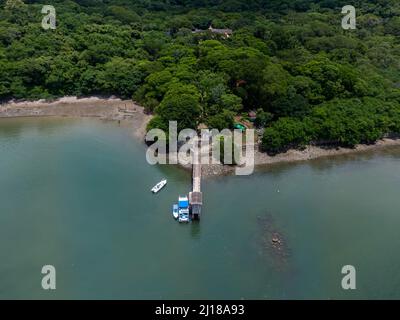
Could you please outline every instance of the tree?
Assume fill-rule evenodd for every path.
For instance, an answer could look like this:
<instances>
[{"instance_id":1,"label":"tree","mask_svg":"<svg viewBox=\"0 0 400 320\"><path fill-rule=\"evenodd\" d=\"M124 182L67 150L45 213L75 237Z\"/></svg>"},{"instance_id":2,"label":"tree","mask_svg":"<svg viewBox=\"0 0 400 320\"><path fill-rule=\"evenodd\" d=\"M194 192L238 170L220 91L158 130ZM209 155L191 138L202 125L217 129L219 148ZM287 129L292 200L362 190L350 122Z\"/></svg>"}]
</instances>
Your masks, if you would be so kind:
<instances>
[{"instance_id":1,"label":"tree","mask_svg":"<svg viewBox=\"0 0 400 320\"><path fill-rule=\"evenodd\" d=\"M5 3L4 9L11 10L25 6L25 3L21 0L7 0Z\"/></svg>"},{"instance_id":2,"label":"tree","mask_svg":"<svg viewBox=\"0 0 400 320\"><path fill-rule=\"evenodd\" d=\"M269 112L265 112L263 109L259 108L258 110L257 108L257 115L255 121L255 126L261 128L267 126L271 121L273 118L273 114Z\"/></svg>"},{"instance_id":3,"label":"tree","mask_svg":"<svg viewBox=\"0 0 400 320\"><path fill-rule=\"evenodd\" d=\"M108 7L108 14L113 17L125 24L133 23L141 21L140 20L140 16L136 13L135 12L130 10L126 10L125 8L118 6L113 5Z\"/></svg>"},{"instance_id":4,"label":"tree","mask_svg":"<svg viewBox=\"0 0 400 320\"><path fill-rule=\"evenodd\" d=\"M307 144L311 141L311 138L308 132L307 132L305 124L300 120L293 118L281 118L271 126L265 129L262 141L262 149L272 154L283 151L290 147L296 147L303 146Z\"/></svg>"},{"instance_id":5,"label":"tree","mask_svg":"<svg viewBox=\"0 0 400 320\"><path fill-rule=\"evenodd\" d=\"M234 125L234 117L235 113L232 112L227 110L223 110L222 113L221 113L208 117L207 122L208 127L211 129L217 129L221 131L221 130L226 129L232 129Z\"/></svg>"},{"instance_id":6,"label":"tree","mask_svg":"<svg viewBox=\"0 0 400 320\"><path fill-rule=\"evenodd\" d=\"M156 109L157 114L159 115L163 123L166 124L170 121L178 121L178 130L189 128L196 129L199 122L199 117L201 113L201 109L199 101L200 96L196 88L191 85L176 84L171 87L160 104Z\"/></svg>"},{"instance_id":7,"label":"tree","mask_svg":"<svg viewBox=\"0 0 400 320\"><path fill-rule=\"evenodd\" d=\"M257 109L256 127L266 127L263 145L270 153L293 147L301 147L309 142L348 146L360 143L371 143L386 135L400 134L400 46L397 37L400 33L400 12L398 1L392 0L369 1L367 5L360 0L356 0L359 28L354 32L345 32L341 29L337 7L348 3L341 0L317 0L224 1L199 0L143 1L107 0L57 1L57 12L60 16L56 29L45 33L39 23L42 18L38 1L0 0L0 99L28 99L51 98L67 95L116 95L122 98L133 97L155 116L148 127L168 128L168 120L178 120L180 128L188 127L195 128L199 122L218 128L231 127L234 117L239 113ZM232 28L234 33L228 38L209 32L192 32L192 28L207 29L211 24L217 28Z\"/></svg>"},{"instance_id":8,"label":"tree","mask_svg":"<svg viewBox=\"0 0 400 320\"><path fill-rule=\"evenodd\" d=\"M104 65L104 70L100 73L99 78L100 85L103 91L109 94L115 94L125 98L131 98L133 94L139 87L143 80L146 76L146 72L143 63L140 62L133 59L114 58Z\"/></svg>"}]
</instances>

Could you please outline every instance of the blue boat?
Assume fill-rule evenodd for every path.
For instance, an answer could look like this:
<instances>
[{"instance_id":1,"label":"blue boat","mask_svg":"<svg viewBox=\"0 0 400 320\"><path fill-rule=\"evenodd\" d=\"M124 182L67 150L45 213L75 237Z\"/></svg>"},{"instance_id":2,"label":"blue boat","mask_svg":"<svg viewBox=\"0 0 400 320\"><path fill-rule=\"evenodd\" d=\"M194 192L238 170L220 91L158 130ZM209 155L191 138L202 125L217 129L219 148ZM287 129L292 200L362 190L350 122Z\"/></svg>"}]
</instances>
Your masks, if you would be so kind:
<instances>
[{"instance_id":1,"label":"blue boat","mask_svg":"<svg viewBox=\"0 0 400 320\"><path fill-rule=\"evenodd\" d=\"M178 203L178 221L181 222L188 222L190 221L189 214L189 201L187 196L179 196Z\"/></svg>"}]
</instances>

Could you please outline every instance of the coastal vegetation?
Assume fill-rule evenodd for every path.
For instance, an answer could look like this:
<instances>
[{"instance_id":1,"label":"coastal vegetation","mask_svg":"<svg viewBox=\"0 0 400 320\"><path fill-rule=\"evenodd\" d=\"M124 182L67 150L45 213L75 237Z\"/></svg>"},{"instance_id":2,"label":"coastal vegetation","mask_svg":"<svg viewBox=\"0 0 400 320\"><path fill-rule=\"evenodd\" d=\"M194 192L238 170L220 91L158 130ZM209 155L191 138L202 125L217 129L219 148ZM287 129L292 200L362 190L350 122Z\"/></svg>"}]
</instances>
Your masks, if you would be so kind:
<instances>
[{"instance_id":1,"label":"coastal vegetation","mask_svg":"<svg viewBox=\"0 0 400 320\"><path fill-rule=\"evenodd\" d=\"M196 128L200 123L216 129L233 128L236 116L244 117L250 111L257 111L254 125L263 129L262 148L271 154L313 143L330 145L353 146L359 143L372 143L388 134L400 134L400 3L396 0L352 1L357 10L357 30L343 30L341 26L341 9L348 1L336 0L250 0L246 1L192 0L149 1L107 0L51 1L57 12L56 30L44 30L41 25L43 1L0 0L0 99L49 99L62 96L116 95L122 98L131 98L140 103L154 116L147 128L167 129L169 120L178 120L178 128ZM216 29L232 30L232 33L207 31L210 26Z\"/></svg>"}]
</instances>

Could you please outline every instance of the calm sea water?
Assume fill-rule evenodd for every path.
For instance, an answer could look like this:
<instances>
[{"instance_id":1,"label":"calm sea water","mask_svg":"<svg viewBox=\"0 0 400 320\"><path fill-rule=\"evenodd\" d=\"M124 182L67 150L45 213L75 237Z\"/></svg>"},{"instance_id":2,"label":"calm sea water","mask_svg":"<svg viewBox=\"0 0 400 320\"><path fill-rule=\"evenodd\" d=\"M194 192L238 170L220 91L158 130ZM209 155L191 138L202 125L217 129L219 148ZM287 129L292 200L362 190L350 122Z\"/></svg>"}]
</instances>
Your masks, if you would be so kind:
<instances>
[{"instance_id":1,"label":"calm sea water","mask_svg":"<svg viewBox=\"0 0 400 320\"><path fill-rule=\"evenodd\" d=\"M400 298L400 195L400 149L390 149L373 153L314 161L293 165L277 165L247 177L223 177L208 179L203 183L205 203L202 222L181 226L171 217L171 207L179 195L187 193L190 187L190 175L181 169L170 166L150 166L145 161L145 146L131 138L129 131L114 124L91 120L15 119L0 121L0 298L79 299L113 298L124 299L192 299L349 298ZM55 265L57 272L57 290L45 292L41 287L41 267L48 264ZM357 290L347 292L341 288L341 267L348 264L355 265L357 272ZM168 186L155 196L148 191L163 176L169 180ZM271 238L277 232L284 242L279 251L271 245Z\"/></svg>"}]
</instances>

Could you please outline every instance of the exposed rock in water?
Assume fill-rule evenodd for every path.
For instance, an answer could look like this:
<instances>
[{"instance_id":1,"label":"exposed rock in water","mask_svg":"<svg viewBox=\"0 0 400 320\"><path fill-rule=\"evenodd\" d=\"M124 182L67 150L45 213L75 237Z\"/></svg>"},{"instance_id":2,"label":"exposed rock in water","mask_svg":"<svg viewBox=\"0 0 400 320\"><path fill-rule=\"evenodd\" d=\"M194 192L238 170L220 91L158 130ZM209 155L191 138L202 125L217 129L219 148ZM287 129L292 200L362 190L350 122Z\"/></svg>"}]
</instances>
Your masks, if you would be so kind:
<instances>
[{"instance_id":1,"label":"exposed rock in water","mask_svg":"<svg viewBox=\"0 0 400 320\"><path fill-rule=\"evenodd\" d=\"M261 231L261 242L263 246L263 251L273 256L278 265L282 267L286 263L288 258L290 255L290 251L288 247L287 242L284 237L282 233L278 231L273 218L271 214L267 214L264 216L258 216L258 220Z\"/></svg>"},{"instance_id":2,"label":"exposed rock in water","mask_svg":"<svg viewBox=\"0 0 400 320\"><path fill-rule=\"evenodd\" d=\"M272 238L272 243L276 245L279 244L281 244L281 241L279 237L279 234L275 233Z\"/></svg>"}]
</instances>

